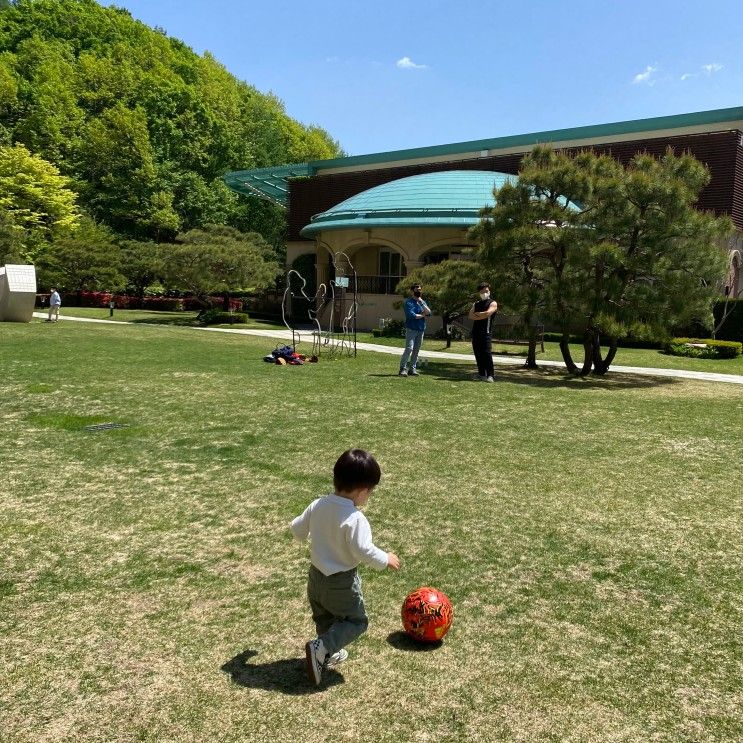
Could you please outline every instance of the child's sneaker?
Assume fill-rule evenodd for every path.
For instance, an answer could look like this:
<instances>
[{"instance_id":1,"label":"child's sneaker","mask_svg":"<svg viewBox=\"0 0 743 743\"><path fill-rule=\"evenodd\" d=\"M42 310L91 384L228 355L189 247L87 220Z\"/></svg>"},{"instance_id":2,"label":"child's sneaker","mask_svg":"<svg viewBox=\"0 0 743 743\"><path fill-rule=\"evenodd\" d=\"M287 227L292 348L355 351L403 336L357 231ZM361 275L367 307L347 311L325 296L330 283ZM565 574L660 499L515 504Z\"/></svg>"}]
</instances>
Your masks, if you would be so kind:
<instances>
[{"instance_id":1,"label":"child's sneaker","mask_svg":"<svg viewBox=\"0 0 743 743\"><path fill-rule=\"evenodd\" d=\"M409 375L412 376L418 376L420 375L418 371L414 368L410 371Z\"/></svg>"},{"instance_id":2,"label":"child's sneaker","mask_svg":"<svg viewBox=\"0 0 743 743\"><path fill-rule=\"evenodd\" d=\"M306 665L309 680L319 686L321 678L324 663L328 654L321 639L316 639L307 643L305 647L306 651Z\"/></svg>"},{"instance_id":3,"label":"child's sneaker","mask_svg":"<svg viewBox=\"0 0 743 743\"><path fill-rule=\"evenodd\" d=\"M348 653L346 649L342 649L329 656L325 664L325 669L331 669L342 663L346 661L348 657Z\"/></svg>"}]
</instances>

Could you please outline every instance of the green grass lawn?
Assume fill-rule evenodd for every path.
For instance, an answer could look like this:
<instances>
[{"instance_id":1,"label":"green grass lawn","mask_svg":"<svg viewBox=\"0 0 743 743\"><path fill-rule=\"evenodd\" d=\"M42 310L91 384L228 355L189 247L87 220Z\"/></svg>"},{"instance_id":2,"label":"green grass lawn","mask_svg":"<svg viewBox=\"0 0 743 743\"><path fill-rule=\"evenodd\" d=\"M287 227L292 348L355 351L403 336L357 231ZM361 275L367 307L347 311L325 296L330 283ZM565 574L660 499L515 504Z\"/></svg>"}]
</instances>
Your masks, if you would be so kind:
<instances>
[{"instance_id":1,"label":"green grass lawn","mask_svg":"<svg viewBox=\"0 0 743 743\"><path fill-rule=\"evenodd\" d=\"M619 348L614 365L650 368L677 369L743 375L743 355L733 359L712 360L670 356L657 350L647 349ZM130 310L116 310L111 318L108 309L64 307L62 315L94 319L112 319L116 321L192 327L199 325L196 320L197 312L173 312ZM448 350L445 341L425 337L422 350L472 354L470 341L454 341ZM405 340L398 338L376 338L369 332L358 332L357 342L371 343L402 348ZM494 354L526 358L526 347L493 343ZM562 357L557 343L547 342L544 353L538 350L537 361L562 361ZM286 329L283 325L268 321L249 318L248 323L234 327L260 329ZM583 346L571 345L573 357L578 363L582 360ZM228 325L212 326L213 327L233 327Z\"/></svg>"},{"instance_id":2,"label":"green grass lawn","mask_svg":"<svg viewBox=\"0 0 743 743\"><path fill-rule=\"evenodd\" d=\"M65 306L60 315L64 316L99 320L109 320L119 322L143 323L161 325L192 327L201 325L197 322L198 311L170 311L128 310L114 309L113 315L106 308L70 307ZM249 318L248 323L237 326L250 328L263 327L280 327L275 324ZM223 327L230 327L228 324Z\"/></svg>"},{"instance_id":3,"label":"green grass lawn","mask_svg":"<svg viewBox=\"0 0 743 743\"><path fill-rule=\"evenodd\" d=\"M0 543L0 740L89 741L739 741L743 736L741 675L743 403L740 386L623 375L575 380L556 370L499 369L497 384L474 384L459 363L433 362L419 379L397 377L394 359L377 353L298 367L277 367L260 360L274 345L264 339L165 326L0 323ZM287 523L315 497L329 490L334 459L352 445L370 449L380 461L384 478L366 508L378 546L401 555L401 572L361 570L371 628L349 648L350 658L316 690L303 676L303 645L313 634L305 593L308 550L290 538ZM400 607L406 593L421 585L434 585L452 597L455 625L440 647L421 652L401 636ZM126 428L89 431L86 426L109 421Z\"/></svg>"},{"instance_id":4,"label":"green grass lawn","mask_svg":"<svg viewBox=\"0 0 743 743\"><path fill-rule=\"evenodd\" d=\"M612 365L649 368L678 369L739 375L743 374L743 355L733 359L699 359L667 355L661 351L652 349L619 348ZM451 347L447 350L445 341L424 337L422 350L472 354L471 341L453 341ZM497 344L494 340L493 345L494 354L515 357L521 356L526 360L527 346ZM537 361L563 361L558 343L546 342L544 352L537 350ZM404 340L399 338L376 338L370 333L358 333L358 341L394 346L404 347ZM583 358L583 346L570 345L574 361L580 364Z\"/></svg>"}]
</instances>

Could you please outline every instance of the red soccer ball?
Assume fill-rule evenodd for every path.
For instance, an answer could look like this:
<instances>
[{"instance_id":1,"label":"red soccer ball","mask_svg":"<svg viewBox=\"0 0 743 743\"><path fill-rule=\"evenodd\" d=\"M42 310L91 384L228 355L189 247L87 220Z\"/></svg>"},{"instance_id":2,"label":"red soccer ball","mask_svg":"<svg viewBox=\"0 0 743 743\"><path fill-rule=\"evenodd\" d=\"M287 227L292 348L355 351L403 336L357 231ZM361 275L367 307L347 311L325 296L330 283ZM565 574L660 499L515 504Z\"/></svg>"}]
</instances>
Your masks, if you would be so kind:
<instances>
[{"instance_id":1,"label":"red soccer ball","mask_svg":"<svg viewBox=\"0 0 743 743\"><path fill-rule=\"evenodd\" d=\"M409 636L420 642L432 643L440 641L446 634L452 625L453 617L453 608L449 599L443 592L431 587L421 587L410 593L404 601L401 612L404 629Z\"/></svg>"}]
</instances>

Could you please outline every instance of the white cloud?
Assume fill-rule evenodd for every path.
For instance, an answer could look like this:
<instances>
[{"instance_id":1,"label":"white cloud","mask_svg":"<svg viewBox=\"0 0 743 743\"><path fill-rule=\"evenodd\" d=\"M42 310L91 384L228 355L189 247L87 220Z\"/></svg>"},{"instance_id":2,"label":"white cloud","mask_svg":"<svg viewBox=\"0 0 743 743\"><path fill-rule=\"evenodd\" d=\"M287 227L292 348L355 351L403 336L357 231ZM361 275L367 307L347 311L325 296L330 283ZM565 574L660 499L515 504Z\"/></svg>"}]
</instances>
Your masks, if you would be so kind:
<instances>
[{"instance_id":1,"label":"white cloud","mask_svg":"<svg viewBox=\"0 0 743 743\"><path fill-rule=\"evenodd\" d=\"M724 65L717 63L712 63L710 64L702 65L701 69L705 71L706 73L711 75L712 73L717 72L723 69Z\"/></svg>"},{"instance_id":2,"label":"white cloud","mask_svg":"<svg viewBox=\"0 0 743 743\"><path fill-rule=\"evenodd\" d=\"M695 74L689 73L685 73L680 77L681 81L685 81L685 80L698 76Z\"/></svg>"},{"instance_id":3,"label":"white cloud","mask_svg":"<svg viewBox=\"0 0 743 743\"><path fill-rule=\"evenodd\" d=\"M650 80L651 76L658 70L658 67L650 65L648 65L644 71L635 75L633 80L633 84L646 83L652 85L654 81Z\"/></svg>"},{"instance_id":4,"label":"white cloud","mask_svg":"<svg viewBox=\"0 0 743 743\"><path fill-rule=\"evenodd\" d=\"M396 62L396 66L401 69L426 69L428 65L422 64L417 64L411 60L411 58L407 56L404 56Z\"/></svg>"}]
</instances>

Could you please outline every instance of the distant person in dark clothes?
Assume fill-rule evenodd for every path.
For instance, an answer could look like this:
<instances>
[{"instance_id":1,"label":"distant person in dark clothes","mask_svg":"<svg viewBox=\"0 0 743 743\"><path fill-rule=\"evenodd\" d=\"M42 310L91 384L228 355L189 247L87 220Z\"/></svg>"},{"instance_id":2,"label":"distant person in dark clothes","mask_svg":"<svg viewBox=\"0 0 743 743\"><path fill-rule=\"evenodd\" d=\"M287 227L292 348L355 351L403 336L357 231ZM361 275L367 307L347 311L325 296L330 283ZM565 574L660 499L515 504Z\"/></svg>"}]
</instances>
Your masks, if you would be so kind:
<instances>
[{"instance_id":1,"label":"distant person in dark clothes","mask_svg":"<svg viewBox=\"0 0 743 743\"><path fill-rule=\"evenodd\" d=\"M479 300L475 302L469 312L468 316L473 323L471 336L473 351L478 367L478 378L482 381L494 383L494 370L492 354L491 317L497 310L497 302L490 297L490 283L482 281L478 286Z\"/></svg>"}]
</instances>

